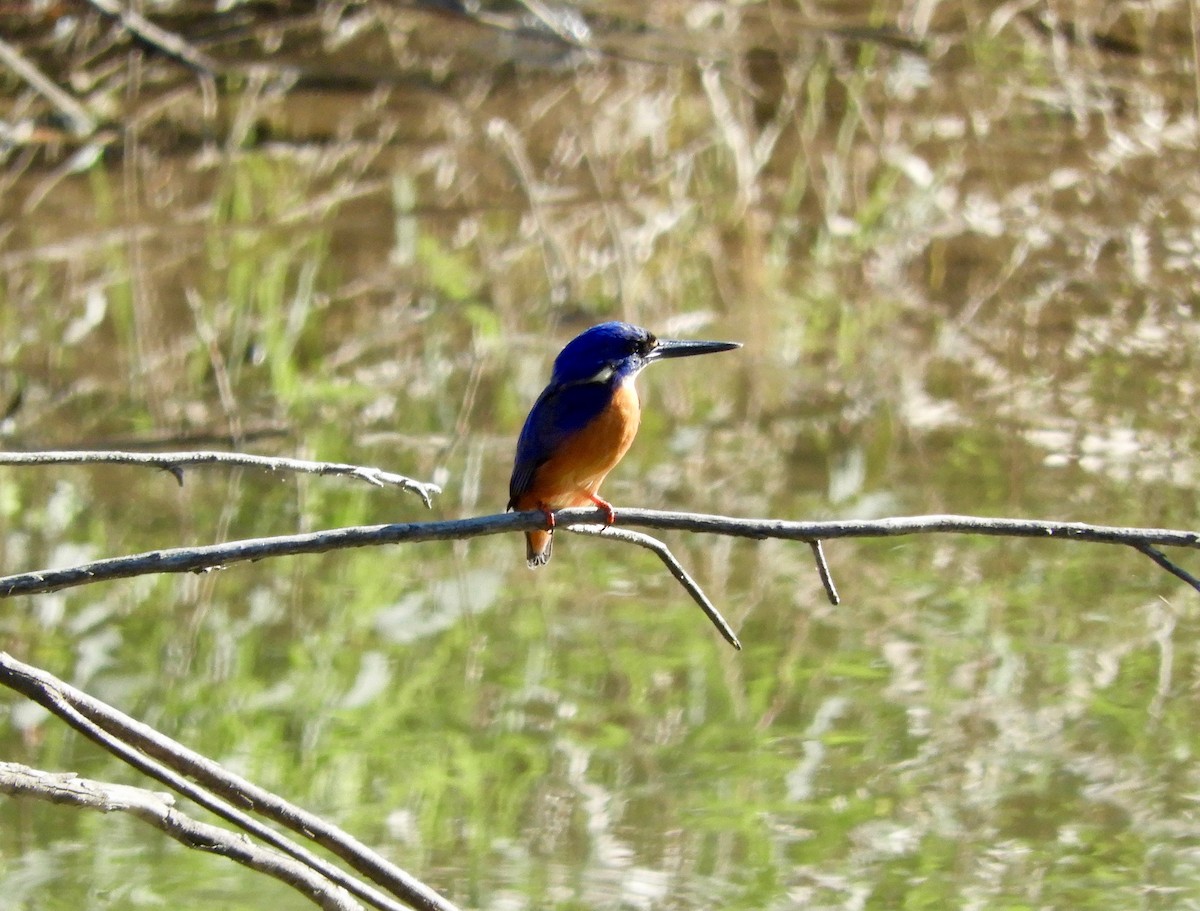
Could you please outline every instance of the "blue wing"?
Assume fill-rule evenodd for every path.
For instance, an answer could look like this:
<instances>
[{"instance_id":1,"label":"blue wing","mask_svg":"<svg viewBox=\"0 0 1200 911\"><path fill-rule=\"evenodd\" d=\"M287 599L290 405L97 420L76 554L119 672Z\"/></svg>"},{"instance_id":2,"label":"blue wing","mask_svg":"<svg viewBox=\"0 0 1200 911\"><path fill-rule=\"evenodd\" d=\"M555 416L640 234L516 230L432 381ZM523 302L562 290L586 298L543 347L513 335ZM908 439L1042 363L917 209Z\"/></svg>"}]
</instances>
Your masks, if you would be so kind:
<instances>
[{"instance_id":1,"label":"blue wing","mask_svg":"<svg viewBox=\"0 0 1200 911\"><path fill-rule=\"evenodd\" d=\"M550 458L559 447L575 433L584 428L606 408L611 398L611 389L607 383L593 382L547 387L538 398L526 420L518 441L515 462L510 484L510 497L508 508L512 510L517 499L531 489L537 469Z\"/></svg>"}]
</instances>

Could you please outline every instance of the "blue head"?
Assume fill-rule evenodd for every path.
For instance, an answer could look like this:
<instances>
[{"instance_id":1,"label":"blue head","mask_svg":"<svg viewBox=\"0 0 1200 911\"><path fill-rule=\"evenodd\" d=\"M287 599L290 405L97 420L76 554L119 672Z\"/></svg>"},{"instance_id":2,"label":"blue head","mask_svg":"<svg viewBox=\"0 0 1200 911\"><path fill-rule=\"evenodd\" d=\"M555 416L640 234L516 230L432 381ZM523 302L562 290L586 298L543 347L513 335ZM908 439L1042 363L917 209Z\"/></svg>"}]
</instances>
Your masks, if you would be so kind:
<instances>
[{"instance_id":1,"label":"blue head","mask_svg":"<svg viewBox=\"0 0 1200 911\"><path fill-rule=\"evenodd\" d=\"M569 342L555 360L551 385L560 386L587 383L607 383L611 380L619 382L632 377L656 360L724 351L740 347L740 343L659 339L647 330L624 322L612 321L591 327Z\"/></svg>"}]
</instances>

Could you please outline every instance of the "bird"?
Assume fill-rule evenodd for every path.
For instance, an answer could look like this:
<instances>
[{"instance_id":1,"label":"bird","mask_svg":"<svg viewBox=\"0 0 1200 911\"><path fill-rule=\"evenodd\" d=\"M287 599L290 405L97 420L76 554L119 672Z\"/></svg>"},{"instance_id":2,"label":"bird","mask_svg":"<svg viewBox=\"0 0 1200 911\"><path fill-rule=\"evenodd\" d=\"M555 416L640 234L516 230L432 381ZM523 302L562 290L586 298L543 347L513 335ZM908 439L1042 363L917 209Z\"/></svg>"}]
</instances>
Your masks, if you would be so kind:
<instances>
[{"instance_id":1,"label":"bird","mask_svg":"<svg viewBox=\"0 0 1200 911\"><path fill-rule=\"evenodd\" d=\"M546 529L526 532L528 567L543 566L551 559L555 509L594 504L605 512L606 526L615 523L615 509L597 493L603 481L630 448L639 427L641 407L634 381L643 369L656 361L726 351L742 347L738 342L660 339L646 329L624 322L612 321L593 326L569 341L554 361L550 382L535 401L518 439L509 489L508 511L540 510L546 517Z\"/></svg>"}]
</instances>

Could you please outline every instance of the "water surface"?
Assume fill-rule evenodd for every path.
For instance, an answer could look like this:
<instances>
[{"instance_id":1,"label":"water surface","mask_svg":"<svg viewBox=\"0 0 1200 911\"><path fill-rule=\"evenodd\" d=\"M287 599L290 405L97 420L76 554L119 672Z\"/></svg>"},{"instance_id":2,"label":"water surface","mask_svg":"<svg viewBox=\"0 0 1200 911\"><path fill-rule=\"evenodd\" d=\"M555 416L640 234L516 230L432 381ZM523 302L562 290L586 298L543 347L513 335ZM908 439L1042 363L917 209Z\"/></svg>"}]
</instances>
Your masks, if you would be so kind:
<instances>
[{"instance_id":1,"label":"water surface","mask_svg":"<svg viewBox=\"0 0 1200 911\"><path fill-rule=\"evenodd\" d=\"M158 548L358 524L476 515L502 510L516 433L561 344L590 323L622 317L664 334L743 340L738 354L657 367L640 380L647 412L638 442L604 489L620 504L790 519L956 513L1195 528L1200 176L1193 30L1186 3L1074 3L1054 13L1012 4L609 4L550 9L553 38L502 5L474 18L413 6L157 8L145 12L222 65L211 78L136 43L95 13L3 13L14 45L83 100L99 126L81 139L22 81L4 72L0 223L0 442L6 447L217 447L376 465L444 485L431 514L414 497L334 479L197 469L180 489L168 474L112 467L0 470L0 568L6 574ZM1131 550L1068 543L925 537L829 544L843 604L826 603L805 546L676 534L667 540L737 629L746 649L734 654L650 554L563 535L546 570L530 573L517 535L268 561L201 576L145 578L6 602L0 645L342 825L466 908L1182 908L1200 903L1194 772L1197 594ZM189 853L133 820L8 799L0 807L0 880L13 908L309 907L300 896L215 858ZM37 767L144 785L133 773L11 694L2 757Z\"/></svg>"}]
</instances>

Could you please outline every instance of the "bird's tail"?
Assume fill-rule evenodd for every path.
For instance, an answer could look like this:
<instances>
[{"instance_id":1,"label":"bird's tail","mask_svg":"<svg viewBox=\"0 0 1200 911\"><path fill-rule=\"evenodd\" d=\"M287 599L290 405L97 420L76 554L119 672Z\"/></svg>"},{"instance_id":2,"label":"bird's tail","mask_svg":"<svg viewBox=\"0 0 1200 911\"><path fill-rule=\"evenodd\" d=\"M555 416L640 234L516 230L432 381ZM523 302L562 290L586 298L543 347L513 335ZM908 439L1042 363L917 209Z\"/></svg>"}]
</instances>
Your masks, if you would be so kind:
<instances>
[{"instance_id":1,"label":"bird's tail","mask_svg":"<svg viewBox=\"0 0 1200 911\"><path fill-rule=\"evenodd\" d=\"M526 533L527 549L527 563L530 568L536 568L546 564L550 559L552 551L552 532L545 529Z\"/></svg>"}]
</instances>

